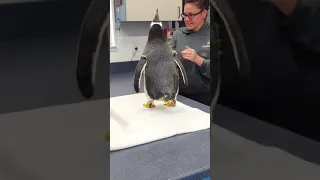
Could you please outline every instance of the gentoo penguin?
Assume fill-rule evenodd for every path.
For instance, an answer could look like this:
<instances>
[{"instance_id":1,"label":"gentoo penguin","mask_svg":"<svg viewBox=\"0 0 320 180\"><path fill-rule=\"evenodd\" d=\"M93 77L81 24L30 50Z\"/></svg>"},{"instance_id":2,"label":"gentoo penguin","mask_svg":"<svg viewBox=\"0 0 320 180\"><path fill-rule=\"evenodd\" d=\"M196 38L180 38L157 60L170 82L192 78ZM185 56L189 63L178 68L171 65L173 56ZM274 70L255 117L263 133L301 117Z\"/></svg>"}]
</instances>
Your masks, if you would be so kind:
<instances>
[{"instance_id":1,"label":"gentoo penguin","mask_svg":"<svg viewBox=\"0 0 320 180\"><path fill-rule=\"evenodd\" d=\"M219 58L220 60L220 53L224 53L220 46L219 32L219 28L215 22L220 18L224 25L226 29L230 39L232 45L234 58L238 68L239 74L244 77L250 77L250 61L249 63L246 47L241 31L234 14L233 11L226 0L210 0L211 7L214 7L211 11L212 15L211 24L212 31L211 38L212 44L211 48L213 53L211 59L212 59L211 63L211 73L212 71L211 86L214 94L210 105L212 109L214 109L218 99L220 92L221 76Z\"/></svg>"},{"instance_id":2,"label":"gentoo penguin","mask_svg":"<svg viewBox=\"0 0 320 180\"><path fill-rule=\"evenodd\" d=\"M96 63L102 42L103 36L109 26L110 19L109 14L110 2L106 0L92 0L86 14L81 28L79 40L78 42L77 59L76 76L78 87L83 97L88 99L92 97L94 93L94 86ZM110 141L110 132L108 131L105 136L106 140Z\"/></svg>"},{"instance_id":3,"label":"gentoo penguin","mask_svg":"<svg viewBox=\"0 0 320 180\"><path fill-rule=\"evenodd\" d=\"M146 45L144 49L143 54L136 67L134 77L134 88L137 93L139 92L140 80L144 73L144 92L147 98L147 103L143 104L144 107L151 108L155 107L154 100L164 101L166 106L171 107L175 107L177 99L177 95L179 91L179 69L181 72L183 81L186 87L188 83L188 79L184 67L179 59L175 59L175 54L172 50L170 45L166 40L164 36L162 25L159 18L158 10L157 8L156 14L150 26L148 38Z\"/></svg>"},{"instance_id":4,"label":"gentoo penguin","mask_svg":"<svg viewBox=\"0 0 320 180\"><path fill-rule=\"evenodd\" d=\"M110 19L109 14L110 2L106 0L92 0L90 5L85 16L81 29L78 44L77 55L77 59L76 76L78 87L83 97L88 99L92 97L94 93L94 87L96 63L99 54L100 48L102 42L103 36L109 26Z\"/></svg>"}]
</instances>

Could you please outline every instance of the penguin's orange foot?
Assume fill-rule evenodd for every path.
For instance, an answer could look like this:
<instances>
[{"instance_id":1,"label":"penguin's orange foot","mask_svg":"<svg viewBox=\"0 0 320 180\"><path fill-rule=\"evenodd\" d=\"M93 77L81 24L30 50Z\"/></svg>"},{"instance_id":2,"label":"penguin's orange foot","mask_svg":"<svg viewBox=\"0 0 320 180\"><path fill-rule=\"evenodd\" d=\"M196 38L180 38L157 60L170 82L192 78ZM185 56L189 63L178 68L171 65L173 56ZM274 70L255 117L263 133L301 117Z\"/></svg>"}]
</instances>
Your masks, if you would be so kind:
<instances>
[{"instance_id":1,"label":"penguin's orange foot","mask_svg":"<svg viewBox=\"0 0 320 180\"><path fill-rule=\"evenodd\" d=\"M152 101L148 101L147 103L143 104L144 107L149 108L154 108L155 107L155 103L154 105Z\"/></svg>"},{"instance_id":2,"label":"penguin's orange foot","mask_svg":"<svg viewBox=\"0 0 320 180\"><path fill-rule=\"evenodd\" d=\"M175 107L176 106L176 102L174 101L169 101L164 104L164 105L168 107Z\"/></svg>"}]
</instances>

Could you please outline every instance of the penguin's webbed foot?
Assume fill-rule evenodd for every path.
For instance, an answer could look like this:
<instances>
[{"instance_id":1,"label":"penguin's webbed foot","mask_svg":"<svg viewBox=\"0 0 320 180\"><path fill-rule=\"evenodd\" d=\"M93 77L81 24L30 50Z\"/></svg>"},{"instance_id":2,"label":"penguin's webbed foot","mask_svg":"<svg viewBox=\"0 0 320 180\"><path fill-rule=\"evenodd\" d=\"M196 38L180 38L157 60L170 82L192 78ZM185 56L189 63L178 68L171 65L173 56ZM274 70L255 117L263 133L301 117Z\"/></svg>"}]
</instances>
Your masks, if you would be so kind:
<instances>
[{"instance_id":1,"label":"penguin's webbed foot","mask_svg":"<svg viewBox=\"0 0 320 180\"><path fill-rule=\"evenodd\" d=\"M176 101L169 101L164 104L164 105L168 107L175 107L176 105Z\"/></svg>"},{"instance_id":2,"label":"penguin's webbed foot","mask_svg":"<svg viewBox=\"0 0 320 180\"><path fill-rule=\"evenodd\" d=\"M155 104L153 104L153 101L148 101L147 103L143 104L144 107L149 108L154 108L155 106Z\"/></svg>"}]
</instances>

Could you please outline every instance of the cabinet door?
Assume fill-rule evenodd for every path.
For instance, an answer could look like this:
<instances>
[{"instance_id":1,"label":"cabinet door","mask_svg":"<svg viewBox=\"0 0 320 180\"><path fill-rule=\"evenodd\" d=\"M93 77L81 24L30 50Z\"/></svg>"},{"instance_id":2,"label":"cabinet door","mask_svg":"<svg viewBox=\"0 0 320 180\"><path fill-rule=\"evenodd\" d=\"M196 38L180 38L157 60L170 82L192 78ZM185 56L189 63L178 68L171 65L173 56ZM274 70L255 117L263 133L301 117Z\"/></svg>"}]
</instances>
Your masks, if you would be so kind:
<instances>
[{"instance_id":1,"label":"cabinet door","mask_svg":"<svg viewBox=\"0 0 320 180\"><path fill-rule=\"evenodd\" d=\"M160 20L163 21L179 21L182 19L180 15L182 12L182 0L126 0L126 20L129 21L152 21L154 17L157 7L159 11Z\"/></svg>"},{"instance_id":2,"label":"cabinet door","mask_svg":"<svg viewBox=\"0 0 320 180\"><path fill-rule=\"evenodd\" d=\"M129 21L152 21L152 20L154 17L156 11L155 10L155 4L156 0L126 0L126 20Z\"/></svg>"},{"instance_id":3,"label":"cabinet door","mask_svg":"<svg viewBox=\"0 0 320 180\"><path fill-rule=\"evenodd\" d=\"M159 10L159 14L161 22L162 21L181 21L182 19L181 15L182 13L182 0L160 0L156 2L157 6Z\"/></svg>"}]
</instances>

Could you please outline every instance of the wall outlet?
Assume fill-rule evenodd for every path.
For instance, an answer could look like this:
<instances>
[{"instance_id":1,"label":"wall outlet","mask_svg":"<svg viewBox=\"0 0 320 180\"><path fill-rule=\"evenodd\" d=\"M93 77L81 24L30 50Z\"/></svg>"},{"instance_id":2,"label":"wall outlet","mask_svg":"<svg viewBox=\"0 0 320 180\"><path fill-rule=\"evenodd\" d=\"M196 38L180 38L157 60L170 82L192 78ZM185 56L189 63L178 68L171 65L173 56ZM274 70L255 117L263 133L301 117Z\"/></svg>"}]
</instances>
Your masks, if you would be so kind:
<instances>
[{"instance_id":1,"label":"wall outlet","mask_svg":"<svg viewBox=\"0 0 320 180\"><path fill-rule=\"evenodd\" d=\"M111 62L122 62L135 61L139 61L144 50L144 48L148 39L148 34L150 23L151 22L122 22L121 27L121 31L117 31L117 51L115 52L110 51L112 52L110 54ZM135 49L138 48L137 50Z\"/></svg>"},{"instance_id":2,"label":"wall outlet","mask_svg":"<svg viewBox=\"0 0 320 180\"><path fill-rule=\"evenodd\" d=\"M133 50L134 56L132 60L135 61L139 60L141 55L140 54L140 50L139 52L140 48L136 45L132 46L134 47Z\"/></svg>"}]
</instances>

